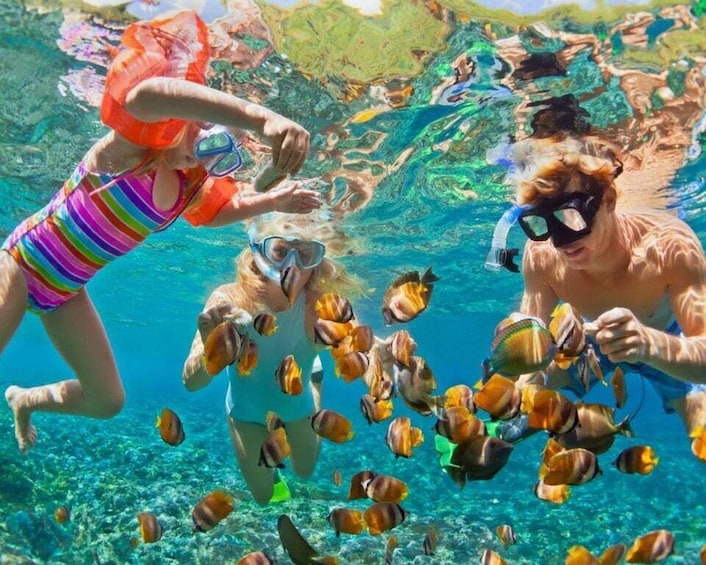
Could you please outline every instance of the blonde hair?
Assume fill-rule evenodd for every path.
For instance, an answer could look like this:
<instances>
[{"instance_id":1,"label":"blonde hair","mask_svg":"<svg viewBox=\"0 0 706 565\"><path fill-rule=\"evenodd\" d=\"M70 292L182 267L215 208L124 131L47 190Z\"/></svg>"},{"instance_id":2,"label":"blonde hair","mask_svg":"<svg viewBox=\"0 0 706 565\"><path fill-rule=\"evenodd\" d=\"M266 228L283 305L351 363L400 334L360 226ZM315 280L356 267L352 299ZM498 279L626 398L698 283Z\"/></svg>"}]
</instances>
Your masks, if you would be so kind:
<instances>
[{"instance_id":1,"label":"blonde hair","mask_svg":"<svg viewBox=\"0 0 706 565\"><path fill-rule=\"evenodd\" d=\"M577 179L579 190L592 194L605 193L610 191L617 192L614 180L622 171L622 164L610 146L595 140L580 140L575 138L551 139L529 140L518 143L514 150L515 172L507 178L516 188L517 203L521 205L533 204L539 198L550 198L574 186Z\"/></svg>"},{"instance_id":2,"label":"blonde hair","mask_svg":"<svg viewBox=\"0 0 706 565\"><path fill-rule=\"evenodd\" d=\"M338 293L351 300L365 296L369 293L361 279L347 272L346 268L334 257L356 254L358 250L355 243L332 218L327 210L312 212L308 214L296 214L274 213L266 215L250 222L249 231L250 237L257 241L269 236L285 236L294 237L304 240L318 240L326 246L326 255L320 264L313 269L306 288L320 293L333 292ZM252 250L248 247L239 254L235 261L237 286L243 297L253 300L260 295L260 291L268 279L260 271L254 261Z\"/></svg>"}]
</instances>

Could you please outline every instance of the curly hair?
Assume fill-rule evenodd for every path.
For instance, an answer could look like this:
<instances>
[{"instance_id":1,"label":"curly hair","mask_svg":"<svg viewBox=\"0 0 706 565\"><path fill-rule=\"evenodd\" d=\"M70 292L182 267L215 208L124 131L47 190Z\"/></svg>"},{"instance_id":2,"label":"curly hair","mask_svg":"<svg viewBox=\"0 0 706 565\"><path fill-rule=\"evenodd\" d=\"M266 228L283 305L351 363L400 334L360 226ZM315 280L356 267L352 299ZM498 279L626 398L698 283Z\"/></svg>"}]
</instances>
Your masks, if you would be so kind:
<instances>
[{"instance_id":1,"label":"curly hair","mask_svg":"<svg viewBox=\"0 0 706 565\"><path fill-rule=\"evenodd\" d=\"M622 171L622 164L611 147L604 143L591 139L566 138L562 139L551 138L539 140L528 140L517 144L514 150L515 171L507 178L516 188L517 203L521 205L533 204L538 199L549 198L570 189L594 194L617 191L614 180Z\"/></svg>"}]
</instances>

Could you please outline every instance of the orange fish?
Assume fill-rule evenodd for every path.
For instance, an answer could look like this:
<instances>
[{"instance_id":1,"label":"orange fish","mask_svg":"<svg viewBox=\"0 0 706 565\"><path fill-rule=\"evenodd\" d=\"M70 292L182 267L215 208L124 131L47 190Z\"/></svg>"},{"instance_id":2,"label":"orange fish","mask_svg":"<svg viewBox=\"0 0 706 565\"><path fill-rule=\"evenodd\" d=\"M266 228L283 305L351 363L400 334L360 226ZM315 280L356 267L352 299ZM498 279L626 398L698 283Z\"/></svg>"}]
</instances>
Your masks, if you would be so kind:
<instances>
[{"instance_id":1,"label":"orange fish","mask_svg":"<svg viewBox=\"0 0 706 565\"><path fill-rule=\"evenodd\" d=\"M511 525L501 525L496 528L496 532L501 542L504 546L513 545L516 543L517 539L514 530Z\"/></svg>"},{"instance_id":2,"label":"orange fish","mask_svg":"<svg viewBox=\"0 0 706 565\"><path fill-rule=\"evenodd\" d=\"M370 535L375 536L380 534L385 531L389 530L404 522L409 513L398 504L393 502L378 502L369 507L364 513L364 517L367 524Z\"/></svg>"},{"instance_id":3,"label":"orange fish","mask_svg":"<svg viewBox=\"0 0 706 565\"><path fill-rule=\"evenodd\" d=\"M616 407L621 408L627 403L627 389L624 372L620 367L616 367L612 377L611 382L616 402Z\"/></svg>"},{"instance_id":4,"label":"orange fish","mask_svg":"<svg viewBox=\"0 0 706 565\"><path fill-rule=\"evenodd\" d=\"M431 414L437 406L437 402L430 396L437 386L435 375L424 358L417 356L412 356L409 367L394 363L393 366L394 378L396 385L396 390L407 406L424 416Z\"/></svg>"},{"instance_id":5,"label":"orange fish","mask_svg":"<svg viewBox=\"0 0 706 565\"><path fill-rule=\"evenodd\" d=\"M492 418L501 419L509 419L515 416L519 411L521 403L521 393L517 389L514 381L501 375L495 374L490 377L475 394L473 398L475 405L488 413Z\"/></svg>"},{"instance_id":6,"label":"orange fish","mask_svg":"<svg viewBox=\"0 0 706 565\"><path fill-rule=\"evenodd\" d=\"M375 502L393 502L400 503L408 496L408 487L403 481L387 475L376 475L372 478L364 480L361 484L367 496Z\"/></svg>"},{"instance_id":7,"label":"orange fish","mask_svg":"<svg viewBox=\"0 0 706 565\"><path fill-rule=\"evenodd\" d=\"M367 353L354 351L347 354L342 357L337 359L335 365L335 374L341 377L345 382L349 383L364 375L368 369L369 363Z\"/></svg>"},{"instance_id":8,"label":"orange fish","mask_svg":"<svg viewBox=\"0 0 706 565\"><path fill-rule=\"evenodd\" d=\"M422 443L424 439L422 431L418 428L411 426L411 420L407 417L396 417L390 424L386 436L386 443L395 456L395 458L402 457L409 458L412 454L412 448L416 447Z\"/></svg>"},{"instance_id":9,"label":"orange fish","mask_svg":"<svg viewBox=\"0 0 706 565\"><path fill-rule=\"evenodd\" d=\"M247 340L247 347L243 349L238 359L237 366L238 373L240 376L249 375L256 366L258 361L258 349L256 343L250 340Z\"/></svg>"},{"instance_id":10,"label":"orange fish","mask_svg":"<svg viewBox=\"0 0 706 565\"><path fill-rule=\"evenodd\" d=\"M605 452L614 442L615 434L620 433L632 438L633 434L630 424L631 416L630 414L617 424L614 421L615 409L602 404L575 402L578 414L579 425L567 433L555 435L555 439L563 446L569 448L581 447L592 451L597 454Z\"/></svg>"},{"instance_id":11,"label":"orange fish","mask_svg":"<svg viewBox=\"0 0 706 565\"><path fill-rule=\"evenodd\" d=\"M144 543L153 543L159 541L163 534L163 527L161 523L153 513L149 512L140 512L137 516L139 524L139 533Z\"/></svg>"},{"instance_id":12,"label":"orange fish","mask_svg":"<svg viewBox=\"0 0 706 565\"><path fill-rule=\"evenodd\" d=\"M340 533L359 534L366 528L366 522L362 511L345 508L335 508L327 515L327 520L334 530L337 537L339 537Z\"/></svg>"},{"instance_id":13,"label":"orange fish","mask_svg":"<svg viewBox=\"0 0 706 565\"><path fill-rule=\"evenodd\" d=\"M424 555L430 556L434 555L437 547L439 538L438 531L433 527L428 530L425 536L422 545L422 550Z\"/></svg>"},{"instance_id":14,"label":"orange fish","mask_svg":"<svg viewBox=\"0 0 706 565\"><path fill-rule=\"evenodd\" d=\"M619 471L629 474L637 473L638 474L650 474L659 461L659 457L656 456L652 447L645 445L637 445L625 449L619 454L613 463Z\"/></svg>"},{"instance_id":15,"label":"orange fish","mask_svg":"<svg viewBox=\"0 0 706 565\"><path fill-rule=\"evenodd\" d=\"M553 456L565 450L565 448L557 441L550 437L544 447L542 454L542 460L538 472L539 479L542 479L547 473L549 469L549 462Z\"/></svg>"},{"instance_id":16,"label":"orange fish","mask_svg":"<svg viewBox=\"0 0 706 565\"><path fill-rule=\"evenodd\" d=\"M584 546L578 544L571 547L568 552L565 562L565 565L601 565L598 559Z\"/></svg>"},{"instance_id":17,"label":"orange fish","mask_svg":"<svg viewBox=\"0 0 706 565\"><path fill-rule=\"evenodd\" d=\"M290 307L293 306L300 294L306 282L303 272L296 265L292 265L283 269L280 273L280 288L287 299Z\"/></svg>"},{"instance_id":18,"label":"orange fish","mask_svg":"<svg viewBox=\"0 0 706 565\"><path fill-rule=\"evenodd\" d=\"M284 468L283 460L291 454L291 448L287 438L285 428L280 426L272 431L261 447L258 464L270 468Z\"/></svg>"},{"instance_id":19,"label":"orange fish","mask_svg":"<svg viewBox=\"0 0 706 565\"><path fill-rule=\"evenodd\" d=\"M290 395L298 395L302 393L303 389L302 378L302 372L293 355L289 354L283 359L275 372L276 379L283 393Z\"/></svg>"},{"instance_id":20,"label":"orange fish","mask_svg":"<svg viewBox=\"0 0 706 565\"><path fill-rule=\"evenodd\" d=\"M268 337L274 333L278 329L276 325L276 318L273 314L266 312L258 313L253 320L253 327L262 336Z\"/></svg>"},{"instance_id":21,"label":"orange fish","mask_svg":"<svg viewBox=\"0 0 706 565\"><path fill-rule=\"evenodd\" d=\"M392 395L394 387L394 383L392 377L384 370L382 361L379 354L375 351L368 352L369 365L368 370L364 373L363 378L370 394L376 401L389 399Z\"/></svg>"},{"instance_id":22,"label":"orange fish","mask_svg":"<svg viewBox=\"0 0 706 565\"><path fill-rule=\"evenodd\" d=\"M275 565L275 561L263 552L252 552L245 555L235 564L237 565Z\"/></svg>"},{"instance_id":23,"label":"orange fish","mask_svg":"<svg viewBox=\"0 0 706 565\"><path fill-rule=\"evenodd\" d=\"M352 320L354 313L350 302L345 298L335 293L325 293L317 301L315 305L315 311L320 319L341 323L346 323Z\"/></svg>"},{"instance_id":24,"label":"orange fish","mask_svg":"<svg viewBox=\"0 0 706 565\"><path fill-rule=\"evenodd\" d=\"M483 361L484 380L488 379L494 373L507 377L540 371L547 367L554 357L555 347L553 337L542 321L536 318L527 316L508 323L501 322L492 340L490 356Z\"/></svg>"},{"instance_id":25,"label":"orange fish","mask_svg":"<svg viewBox=\"0 0 706 565\"><path fill-rule=\"evenodd\" d=\"M272 411L268 411L266 415L266 428L269 433L279 428L285 428L285 424L281 419L276 413Z\"/></svg>"},{"instance_id":26,"label":"orange fish","mask_svg":"<svg viewBox=\"0 0 706 565\"><path fill-rule=\"evenodd\" d=\"M332 480L335 486L340 487L342 484L342 475L340 471L341 470L335 469L333 472L332 476Z\"/></svg>"},{"instance_id":27,"label":"orange fish","mask_svg":"<svg viewBox=\"0 0 706 565\"><path fill-rule=\"evenodd\" d=\"M462 488L467 480L488 480L495 476L506 464L513 449L513 445L500 439L486 436L479 436L471 435L456 446L450 460L450 464L444 467L451 478Z\"/></svg>"},{"instance_id":28,"label":"orange fish","mask_svg":"<svg viewBox=\"0 0 706 565\"><path fill-rule=\"evenodd\" d=\"M471 435L487 435L485 424L481 419L470 413L465 406L452 406L444 411L442 417L438 419L433 429L439 434L447 438L453 443L458 443L465 439Z\"/></svg>"},{"instance_id":29,"label":"orange fish","mask_svg":"<svg viewBox=\"0 0 706 565\"><path fill-rule=\"evenodd\" d=\"M617 565L621 563L627 551L627 547L623 544L619 543L609 547L601 554L598 560L599 565Z\"/></svg>"},{"instance_id":30,"label":"orange fish","mask_svg":"<svg viewBox=\"0 0 706 565\"><path fill-rule=\"evenodd\" d=\"M167 408L164 408L156 420L156 427L159 429L161 438L168 444L174 446L180 445L185 439L185 434L182 423L178 415L173 411Z\"/></svg>"},{"instance_id":31,"label":"orange fish","mask_svg":"<svg viewBox=\"0 0 706 565\"><path fill-rule=\"evenodd\" d=\"M663 560L674 553L674 536L669 530L660 529L645 534L635 539L632 545L627 552L625 559L629 563L655 563Z\"/></svg>"},{"instance_id":32,"label":"orange fish","mask_svg":"<svg viewBox=\"0 0 706 565\"><path fill-rule=\"evenodd\" d=\"M432 294L433 284L440 279L432 273L432 269L430 266L421 277L418 271L412 271L404 274L397 278L386 291L383 297L382 313L385 324L402 323L408 322L415 318L427 308Z\"/></svg>"},{"instance_id":33,"label":"orange fish","mask_svg":"<svg viewBox=\"0 0 706 565\"><path fill-rule=\"evenodd\" d=\"M70 508L65 505L61 505L56 508L54 512L54 518L56 522L61 524L65 523L69 521L71 516Z\"/></svg>"},{"instance_id":34,"label":"orange fish","mask_svg":"<svg viewBox=\"0 0 706 565\"><path fill-rule=\"evenodd\" d=\"M500 555L493 551L489 549L485 549L481 555L480 561L480 565L507 565L507 563Z\"/></svg>"},{"instance_id":35,"label":"orange fish","mask_svg":"<svg viewBox=\"0 0 706 565\"><path fill-rule=\"evenodd\" d=\"M415 353L418 347L416 342L407 330L398 330L388 337L386 341L388 345L390 353L397 362L409 367L411 358Z\"/></svg>"},{"instance_id":36,"label":"orange fish","mask_svg":"<svg viewBox=\"0 0 706 565\"><path fill-rule=\"evenodd\" d=\"M234 498L225 491L216 490L209 493L197 503L192 512L192 516L193 530L203 532L208 531L215 527L219 522L228 516L233 509Z\"/></svg>"},{"instance_id":37,"label":"orange fish","mask_svg":"<svg viewBox=\"0 0 706 565\"><path fill-rule=\"evenodd\" d=\"M373 471L365 470L357 473L351 477L348 499L351 500L368 498L366 491L363 487L363 483L374 478L376 475Z\"/></svg>"},{"instance_id":38,"label":"orange fish","mask_svg":"<svg viewBox=\"0 0 706 565\"><path fill-rule=\"evenodd\" d=\"M706 545L703 545L700 551L700 559L701 565L706 565Z\"/></svg>"},{"instance_id":39,"label":"orange fish","mask_svg":"<svg viewBox=\"0 0 706 565\"><path fill-rule=\"evenodd\" d=\"M311 426L315 433L320 436L336 443L343 443L353 438L354 434L350 421L344 416L331 410L323 409L318 411L311 416Z\"/></svg>"},{"instance_id":40,"label":"orange fish","mask_svg":"<svg viewBox=\"0 0 706 565\"><path fill-rule=\"evenodd\" d=\"M368 394L366 394L361 397L360 406L360 410L369 424L378 423L388 418L392 415L393 405L390 400L382 400L376 401L374 397Z\"/></svg>"},{"instance_id":41,"label":"orange fish","mask_svg":"<svg viewBox=\"0 0 706 565\"><path fill-rule=\"evenodd\" d=\"M449 387L444 393L445 401L444 407L448 409L454 406L464 406L472 415L477 410L473 398L473 392L471 388L463 383Z\"/></svg>"},{"instance_id":42,"label":"orange fish","mask_svg":"<svg viewBox=\"0 0 706 565\"><path fill-rule=\"evenodd\" d=\"M691 449L694 456L703 461L706 461L706 427L702 426L697 426L689 435L692 440Z\"/></svg>"},{"instance_id":43,"label":"orange fish","mask_svg":"<svg viewBox=\"0 0 706 565\"><path fill-rule=\"evenodd\" d=\"M543 480L539 480L534 486L533 491L537 498L556 504L562 504L568 500L570 496L570 487L564 484L558 485L547 485Z\"/></svg>"},{"instance_id":44,"label":"orange fish","mask_svg":"<svg viewBox=\"0 0 706 565\"><path fill-rule=\"evenodd\" d=\"M215 375L219 373L227 366L233 363L238 357L241 351L242 337L235 326L230 320L226 320L217 325L209 334L204 344L204 352L202 360L205 369L209 375Z\"/></svg>"},{"instance_id":45,"label":"orange fish","mask_svg":"<svg viewBox=\"0 0 706 565\"><path fill-rule=\"evenodd\" d=\"M395 550L398 546L398 539L394 535L389 537L386 544L385 557L385 565L392 565Z\"/></svg>"},{"instance_id":46,"label":"orange fish","mask_svg":"<svg viewBox=\"0 0 706 565\"><path fill-rule=\"evenodd\" d=\"M348 336L350 340L350 347L352 351L367 352L371 349L374 343L374 334L372 328L366 325L358 325L351 330Z\"/></svg>"},{"instance_id":47,"label":"orange fish","mask_svg":"<svg viewBox=\"0 0 706 565\"><path fill-rule=\"evenodd\" d=\"M548 471L542 480L548 485L558 485L562 484L573 485L578 485L583 484L591 480L601 472L596 455L592 452L588 450L580 448L573 448L558 453L552 457L547 463Z\"/></svg>"},{"instance_id":48,"label":"orange fish","mask_svg":"<svg viewBox=\"0 0 706 565\"><path fill-rule=\"evenodd\" d=\"M523 409L528 413L528 427L536 429L542 429L554 434L567 433L576 427L579 423L577 408L571 400L557 391L544 389L536 392L530 401L526 399Z\"/></svg>"},{"instance_id":49,"label":"orange fish","mask_svg":"<svg viewBox=\"0 0 706 565\"><path fill-rule=\"evenodd\" d=\"M317 319L314 325L314 341L321 344L334 347L342 343L352 330L354 326L351 322L343 323L329 320Z\"/></svg>"}]
</instances>

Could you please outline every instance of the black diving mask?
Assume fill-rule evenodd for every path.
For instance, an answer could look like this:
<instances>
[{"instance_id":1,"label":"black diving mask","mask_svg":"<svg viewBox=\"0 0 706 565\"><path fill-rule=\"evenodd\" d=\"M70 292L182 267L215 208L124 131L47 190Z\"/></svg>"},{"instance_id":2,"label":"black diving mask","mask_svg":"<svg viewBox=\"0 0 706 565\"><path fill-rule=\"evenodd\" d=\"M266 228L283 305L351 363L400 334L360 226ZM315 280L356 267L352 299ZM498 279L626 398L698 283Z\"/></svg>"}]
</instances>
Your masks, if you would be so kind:
<instances>
[{"instance_id":1,"label":"black diving mask","mask_svg":"<svg viewBox=\"0 0 706 565\"><path fill-rule=\"evenodd\" d=\"M599 210L602 198L602 192L595 194L580 192L568 192L553 198L541 199L537 205L524 209L518 217L518 221L526 236L534 241L545 241L551 237L553 245L558 248L571 244L589 234L596 214Z\"/></svg>"}]
</instances>

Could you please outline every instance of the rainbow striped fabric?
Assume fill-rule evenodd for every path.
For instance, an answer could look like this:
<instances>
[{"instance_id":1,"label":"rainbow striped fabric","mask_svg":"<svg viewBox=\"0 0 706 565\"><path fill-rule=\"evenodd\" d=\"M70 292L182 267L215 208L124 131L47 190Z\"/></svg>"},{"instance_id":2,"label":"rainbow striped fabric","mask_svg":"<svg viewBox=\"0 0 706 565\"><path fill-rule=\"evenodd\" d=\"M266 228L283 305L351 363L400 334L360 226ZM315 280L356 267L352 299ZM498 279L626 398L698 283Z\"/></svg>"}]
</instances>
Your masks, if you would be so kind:
<instances>
[{"instance_id":1,"label":"rainbow striped fabric","mask_svg":"<svg viewBox=\"0 0 706 565\"><path fill-rule=\"evenodd\" d=\"M176 204L169 210L160 210L151 199L155 171L136 175L131 170L116 177L89 172L82 162L61 189L45 207L21 223L1 246L12 255L24 271L29 290L29 309L38 313L51 311L75 295L97 271L115 259L131 251L149 235L166 227L181 213L199 187L191 187L185 191L185 177L180 173L180 192Z\"/></svg>"}]
</instances>

